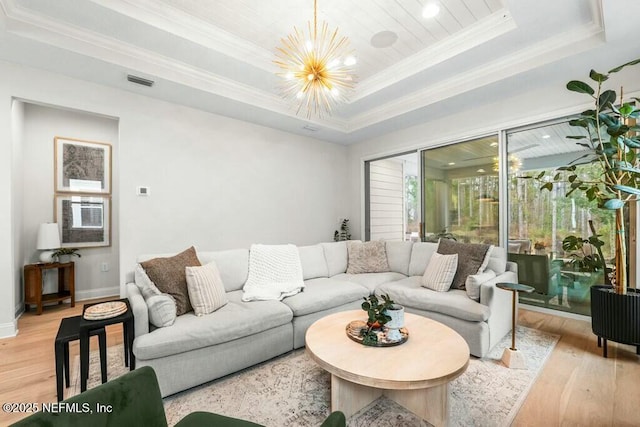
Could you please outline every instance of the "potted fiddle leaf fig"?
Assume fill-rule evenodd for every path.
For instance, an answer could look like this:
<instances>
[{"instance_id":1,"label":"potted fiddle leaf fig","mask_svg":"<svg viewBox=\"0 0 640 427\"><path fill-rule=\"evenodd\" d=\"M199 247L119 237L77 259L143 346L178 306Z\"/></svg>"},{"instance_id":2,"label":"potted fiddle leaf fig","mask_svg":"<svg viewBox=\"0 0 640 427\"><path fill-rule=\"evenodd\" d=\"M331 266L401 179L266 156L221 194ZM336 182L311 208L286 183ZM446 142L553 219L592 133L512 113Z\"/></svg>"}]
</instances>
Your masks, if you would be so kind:
<instances>
[{"instance_id":1,"label":"potted fiddle leaf fig","mask_svg":"<svg viewBox=\"0 0 640 427\"><path fill-rule=\"evenodd\" d=\"M545 181L543 172L533 178L542 183L541 190L552 190L554 183L565 182L570 188L567 197L576 191L582 191L590 202L597 203L598 207L612 211L615 216L615 274L611 281L613 286L591 286L592 331L600 338L605 339L604 354L606 358L606 340L640 346L640 294L636 289L628 287L627 266L627 241L625 236L624 209L626 205L637 202L640 196L640 126L635 122L640 116L640 98L624 99L623 87L619 92L605 87L611 75L623 69L640 63L639 58L602 73L591 70L589 76L592 82L588 83L575 80L568 82L566 86L568 90L586 95L592 100L594 107L583 112L568 123L582 132L567 137L586 149L581 157L555 171L550 181ZM598 164L602 173L595 178L583 179L576 171L576 162Z\"/></svg>"}]
</instances>

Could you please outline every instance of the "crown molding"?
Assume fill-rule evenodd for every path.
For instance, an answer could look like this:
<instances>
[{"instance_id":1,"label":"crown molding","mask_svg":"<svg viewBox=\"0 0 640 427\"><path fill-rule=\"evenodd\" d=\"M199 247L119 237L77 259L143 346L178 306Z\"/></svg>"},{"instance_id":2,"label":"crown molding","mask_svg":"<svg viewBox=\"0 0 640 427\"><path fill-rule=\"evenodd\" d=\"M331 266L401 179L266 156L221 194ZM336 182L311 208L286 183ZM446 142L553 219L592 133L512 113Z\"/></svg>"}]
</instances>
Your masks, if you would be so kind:
<instances>
[{"instance_id":1,"label":"crown molding","mask_svg":"<svg viewBox=\"0 0 640 427\"><path fill-rule=\"evenodd\" d=\"M591 22L588 26L556 35L536 44L520 50L516 53L507 56L444 80L411 94L394 100L364 112L351 118L348 131L353 132L394 117L434 104L438 102L516 75L555 61L574 55L604 43L604 28L599 23Z\"/></svg>"},{"instance_id":2,"label":"crown molding","mask_svg":"<svg viewBox=\"0 0 640 427\"><path fill-rule=\"evenodd\" d=\"M500 10L421 51L395 64L372 76L358 84L355 95L351 98L351 102L357 101L394 84L487 42L499 36L507 33L517 28L515 21L507 9Z\"/></svg>"},{"instance_id":3,"label":"crown molding","mask_svg":"<svg viewBox=\"0 0 640 427\"><path fill-rule=\"evenodd\" d=\"M1 5L7 19L7 30L14 34L133 70L217 95L273 112L340 132L346 132L346 121L335 117L304 119L298 116L290 104L277 95L220 76L216 74L138 47L116 39L75 26L50 19L17 6L13 0L0 0Z\"/></svg>"},{"instance_id":4,"label":"crown molding","mask_svg":"<svg viewBox=\"0 0 640 427\"><path fill-rule=\"evenodd\" d=\"M151 0L89 0L96 4L179 37L216 51L242 62L249 64L264 71L273 72L273 53L246 40L237 37L205 21L169 5Z\"/></svg>"},{"instance_id":5,"label":"crown molding","mask_svg":"<svg viewBox=\"0 0 640 427\"><path fill-rule=\"evenodd\" d=\"M591 24L552 37L507 56L446 79L406 96L392 100L347 119L337 117L305 119L295 114L295 108L275 94L255 88L113 38L49 18L22 7L14 0L0 0L0 19L10 33L63 49L223 97L298 120L302 123L309 123L343 133L353 132L449 98L498 81L580 52L603 43L603 20L600 0L588 0L592 16ZM354 101L467 50L466 43L476 46L515 28L515 24L509 12L501 11L470 27L452 40L439 43L425 53L421 52L362 82ZM254 50L268 52L258 47L233 38L229 33L222 34L223 43L211 39L217 32L209 24L199 23L193 32L193 17L186 14L176 17L165 7L154 6L152 0L136 0L136 4L128 0L90 0L97 4L114 5L133 14L144 13L144 21L153 16L151 25L164 25L163 29L171 28L174 32L187 31L199 43L214 43L211 48L227 54L223 49L233 50L233 56L246 63L271 63L271 56L264 62Z\"/></svg>"}]
</instances>

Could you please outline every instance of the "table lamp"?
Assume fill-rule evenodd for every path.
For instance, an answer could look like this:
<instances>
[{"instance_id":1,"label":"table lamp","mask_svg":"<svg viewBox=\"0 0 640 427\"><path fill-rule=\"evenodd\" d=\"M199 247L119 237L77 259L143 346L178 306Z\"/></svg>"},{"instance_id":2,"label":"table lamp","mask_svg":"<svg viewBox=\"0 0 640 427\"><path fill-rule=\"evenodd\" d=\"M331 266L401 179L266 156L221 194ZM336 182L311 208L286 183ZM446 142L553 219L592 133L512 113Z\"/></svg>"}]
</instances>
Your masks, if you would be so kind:
<instances>
[{"instance_id":1,"label":"table lamp","mask_svg":"<svg viewBox=\"0 0 640 427\"><path fill-rule=\"evenodd\" d=\"M59 249L61 245L59 231L57 223L44 223L39 226L37 241L37 249L43 251L40 255L40 261L46 263L50 263L54 261L52 256L56 249Z\"/></svg>"}]
</instances>

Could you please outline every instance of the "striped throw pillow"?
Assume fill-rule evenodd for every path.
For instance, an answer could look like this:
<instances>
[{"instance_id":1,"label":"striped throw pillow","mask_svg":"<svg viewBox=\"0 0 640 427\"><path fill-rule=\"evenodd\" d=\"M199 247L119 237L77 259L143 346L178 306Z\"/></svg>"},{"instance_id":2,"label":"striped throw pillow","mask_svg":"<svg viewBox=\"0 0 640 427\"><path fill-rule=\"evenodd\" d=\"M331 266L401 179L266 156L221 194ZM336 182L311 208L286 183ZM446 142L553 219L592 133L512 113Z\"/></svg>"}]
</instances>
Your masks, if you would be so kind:
<instances>
[{"instance_id":1,"label":"striped throw pillow","mask_svg":"<svg viewBox=\"0 0 640 427\"><path fill-rule=\"evenodd\" d=\"M458 254L447 255L443 255L436 252L432 255L426 268L422 280L422 286L435 291L442 292L447 292L450 288L457 270L458 262Z\"/></svg>"},{"instance_id":2,"label":"striped throw pillow","mask_svg":"<svg viewBox=\"0 0 640 427\"><path fill-rule=\"evenodd\" d=\"M215 263L212 262L200 267L186 267L186 278L189 297L192 306L196 315L200 316L211 313L225 305L228 301L223 283L218 269Z\"/></svg>"}]
</instances>

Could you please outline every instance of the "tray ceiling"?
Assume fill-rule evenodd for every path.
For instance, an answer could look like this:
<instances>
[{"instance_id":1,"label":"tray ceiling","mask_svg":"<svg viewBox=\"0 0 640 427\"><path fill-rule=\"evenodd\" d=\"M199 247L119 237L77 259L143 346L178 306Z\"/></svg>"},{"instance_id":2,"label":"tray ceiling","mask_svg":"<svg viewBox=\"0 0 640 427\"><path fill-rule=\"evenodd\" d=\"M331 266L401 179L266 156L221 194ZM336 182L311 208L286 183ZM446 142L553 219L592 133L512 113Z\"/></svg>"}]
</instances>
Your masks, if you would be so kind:
<instances>
[{"instance_id":1,"label":"tray ceiling","mask_svg":"<svg viewBox=\"0 0 640 427\"><path fill-rule=\"evenodd\" d=\"M175 0L0 0L0 59L19 62L126 90L285 130L345 144L424 121L426 112L464 95L572 56L604 43L604 26L600 0L541 0L537 1L469 0L439 0L441 13L433 19L424 19L420 13L427 0L372 0L366 1L318 0L318 19L326 21L349 38L357 59L358 84L348 103L336 109L330 118L307 120L294 114L296 109L278 96L274 59L275 46L295 27L304 28L313 15L313 0L246 0L222 1ZM393 32L398 40L388 48L375 48L371 39L380 32ZM133 74L156 81L152 88L138 87L126 81L126 74ZM47 50L55 62L41 54Z\"/></svg>"}]
</instances>

